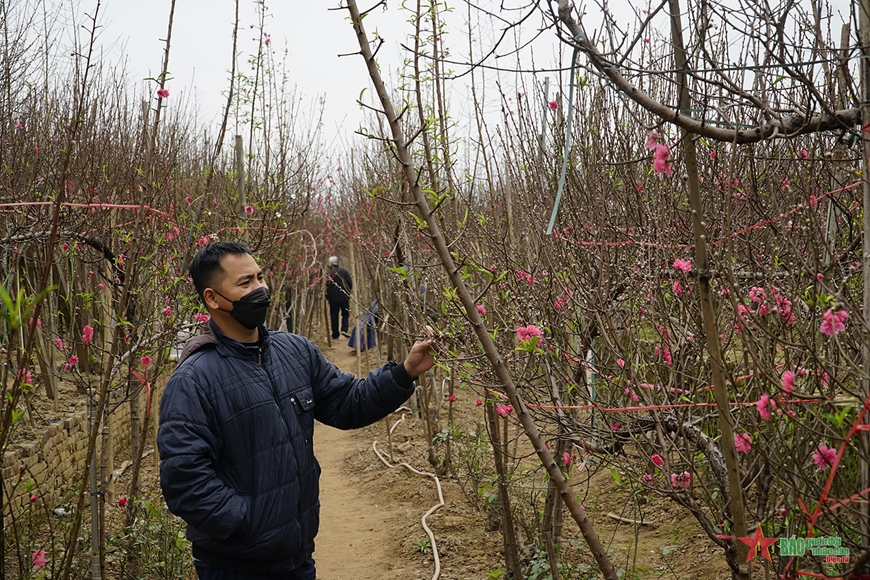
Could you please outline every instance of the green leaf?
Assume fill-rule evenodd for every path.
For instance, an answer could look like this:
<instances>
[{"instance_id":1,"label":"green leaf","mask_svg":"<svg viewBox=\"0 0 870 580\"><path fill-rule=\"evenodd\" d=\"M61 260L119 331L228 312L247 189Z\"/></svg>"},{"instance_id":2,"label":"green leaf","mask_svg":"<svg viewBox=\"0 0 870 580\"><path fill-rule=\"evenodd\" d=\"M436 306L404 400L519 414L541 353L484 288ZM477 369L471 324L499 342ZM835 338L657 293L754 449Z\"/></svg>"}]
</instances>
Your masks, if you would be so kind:
<instances>
[{"instance_id":1,"label":"green leaf","mask_svg":"<svg viewBox=\"0 0 870 580\"><path fill-rule=\"evenodd\" d=\"M396 273L400 275L403 281L407 279L409 274L408 273L408 272L405 268L401 267L392 267L388 269L390 270L389 271Z\"/></svg>"},{"instance_id":2,"label":"green leaf","mask_svg":"<svg viewBox=\"0 0 870 580\"><path fill-rule=\"evenodd\" d=\"M616 468L612 468L611 467L610 472L617 485L621 485L621 479Z\"/></svg>"}]
</instances>

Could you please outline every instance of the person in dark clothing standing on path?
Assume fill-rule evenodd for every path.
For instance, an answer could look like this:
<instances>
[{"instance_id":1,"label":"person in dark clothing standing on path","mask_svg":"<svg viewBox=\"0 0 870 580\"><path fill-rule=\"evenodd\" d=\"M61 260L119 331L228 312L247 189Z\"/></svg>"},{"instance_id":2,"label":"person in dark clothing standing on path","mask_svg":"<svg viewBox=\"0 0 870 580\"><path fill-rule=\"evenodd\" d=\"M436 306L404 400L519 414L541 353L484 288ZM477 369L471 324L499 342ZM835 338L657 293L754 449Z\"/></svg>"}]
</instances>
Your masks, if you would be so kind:
<instances>
[{"instance_id":1,"label":"person in dark clothing standing on path","mask_svg":"<svg viewBox=\"0 0 870 580\"><path fill-rule=\"evenodd\" d=\"M329 261L329 269L326 284L326 298L329 303L332 335L332 339L339 339L339 311L341 314L341 321L340 332L342 336L348 337L349 298L353 286L351 276L345 269L340 267L336 256L330 256Z\"/></svg>"},{"instance_id":2,"label":"person in dark clothing standing on path","mask_svg":"<svg viewBox=\"0 0 870 580\"><path fill-rule=\"evenodd\" d=\"M190 265L190 274L199 295L211 315L207 332L188 341L161 400L157 441L160 457L160 482L169 510L187 522L187 538L191 541L196 571L200 580L315 580L313 553L319 520L319 466L313 452L314 419L341 429L361 428L387 416L411 396L415 379L433 367L432 339L418 339L403 363L388 362L362 379L341 371L326 360L320 350L306 338L293 334L267 330L264 324L271 299L260 268L244 245L216 241L201 250Z\"/></svg>"}]
</instances>

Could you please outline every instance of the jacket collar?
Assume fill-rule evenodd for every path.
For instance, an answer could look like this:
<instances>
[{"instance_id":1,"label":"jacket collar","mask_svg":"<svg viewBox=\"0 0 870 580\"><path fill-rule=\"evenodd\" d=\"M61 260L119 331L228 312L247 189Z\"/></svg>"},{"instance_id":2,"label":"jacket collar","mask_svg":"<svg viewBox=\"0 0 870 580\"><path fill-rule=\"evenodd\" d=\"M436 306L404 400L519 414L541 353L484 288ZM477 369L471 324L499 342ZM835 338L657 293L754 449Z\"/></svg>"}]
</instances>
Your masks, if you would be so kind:
<instances>
[{"instance_id":1,"label":"jacket collar","mask_svg":"<svg viewBox=\"0 0 870 580\"><path fill-rule=\"evenodd\" d=\"M222 356L257 357L260 350L265 350L269 342L269 332L263 324L259 328L259 334L260 338L257 344L253 345L244 344L226 336L211 319L204 333L190 338L185 344L178 361L179 366L187 358L199 350L208 346L214 346Z\"/></svg>"},{"instance_id":2,"label":"jacket collar","mask_svg":"<svg viewBox=\"0 0 870 580\"><path fill-rule=\"evenodd\" d=\"M226 336L220 329L213 320L209 320L209 329L213 335L217 338L217 348L219 353L224 356L249 357L257 357L259 353L267 348L269 341L269 332L263 324L259 328L259 341L255 344L245 344Z\"/></svg>"}]
</instances>

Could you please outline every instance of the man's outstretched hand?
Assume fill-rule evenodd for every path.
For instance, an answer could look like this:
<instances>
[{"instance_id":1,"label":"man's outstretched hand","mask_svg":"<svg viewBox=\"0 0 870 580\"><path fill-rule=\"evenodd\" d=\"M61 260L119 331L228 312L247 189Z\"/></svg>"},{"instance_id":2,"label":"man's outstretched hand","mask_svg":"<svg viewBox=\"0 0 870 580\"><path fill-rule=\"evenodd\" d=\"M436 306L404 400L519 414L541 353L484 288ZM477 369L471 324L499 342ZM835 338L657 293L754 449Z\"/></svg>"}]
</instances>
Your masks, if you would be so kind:
<instances>
[{"instance_id":1,"label":"man's outstretched hand","mask_svg":"<svg viewBox=\"0 0 870 580\"><path fill-rule=\"evenodd\" d=\"M408 374L416 379L431 369L435 361L432 349L436 339L434 330L427 325L421 332L403 364Z\"/></svg>"}]
</instances>

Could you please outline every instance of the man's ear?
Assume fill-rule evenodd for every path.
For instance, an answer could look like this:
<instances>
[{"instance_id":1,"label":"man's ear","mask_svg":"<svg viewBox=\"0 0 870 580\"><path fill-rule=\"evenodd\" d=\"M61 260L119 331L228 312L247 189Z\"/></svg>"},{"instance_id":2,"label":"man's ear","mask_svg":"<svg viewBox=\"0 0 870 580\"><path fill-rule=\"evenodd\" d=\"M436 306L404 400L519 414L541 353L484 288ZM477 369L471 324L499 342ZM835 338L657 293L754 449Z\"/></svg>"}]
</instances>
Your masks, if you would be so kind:
<instances>
[{"instance_id":1,"label":"man's ear","mask_svg":"<svg viewBox=\"0 0 870 580\"><path fill-rule=\"evenodd\" d=\"M217 300L217 295L212 288L206 288L203 292L203 300L205 304L209 310L220 310L220 306Z\"/></svg>"}]
</instances>

